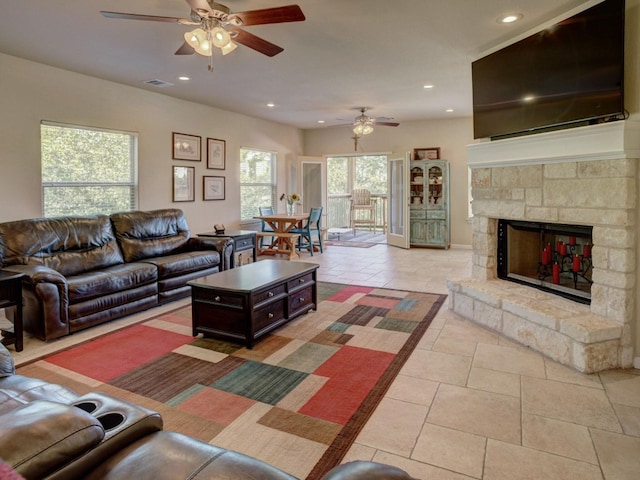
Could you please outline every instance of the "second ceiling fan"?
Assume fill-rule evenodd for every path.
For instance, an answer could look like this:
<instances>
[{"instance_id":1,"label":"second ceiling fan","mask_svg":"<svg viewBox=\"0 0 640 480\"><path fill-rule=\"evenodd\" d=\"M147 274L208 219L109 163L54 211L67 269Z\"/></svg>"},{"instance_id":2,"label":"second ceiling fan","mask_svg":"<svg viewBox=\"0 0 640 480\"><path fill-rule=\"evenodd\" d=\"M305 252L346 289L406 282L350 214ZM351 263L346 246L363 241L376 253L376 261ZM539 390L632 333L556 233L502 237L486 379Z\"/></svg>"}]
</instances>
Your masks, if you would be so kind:
<instances>
[{"instance_id":1,"label":"second ceiling fan","mask_svg":"<svg viewBox=\"0 0 640 480\"><path fill-rule=\"evenodd\" d=\"M375 118L365 114L371 108L365 107L356 107L356 109L360 111L360 115L356 117L352 123L348 124L336 125L336 127L349 125L353 127L353 133L359 136L371 134L375 126L388 126L395 127L399 126L399 122L391 122L392 117L381 117Z\"/></svg>"},{"instance_id":2,"label":"second ceiling fan","mask_svg":"<svg viewBox=\"0 0 640 480\"><path fill-rule=\"evenodd\" d=\"M292 5L232 13L228 7L210 0L185 0L191 10L189 18L170 17L105 11L99 13L108 18L177 23L183 25L196 26L195 30L184 33L184 42L174 54L179 55L187 55L195 53L205 56L212 57L213 53L213 46L219 48L224 56L237 48L236 42L271 57L282 52L283 48L248 32L240 27L269 24L304 21L305 17L298 5ZM208 70L213 70L211 61Z\"/></svg>"}]
</instances>

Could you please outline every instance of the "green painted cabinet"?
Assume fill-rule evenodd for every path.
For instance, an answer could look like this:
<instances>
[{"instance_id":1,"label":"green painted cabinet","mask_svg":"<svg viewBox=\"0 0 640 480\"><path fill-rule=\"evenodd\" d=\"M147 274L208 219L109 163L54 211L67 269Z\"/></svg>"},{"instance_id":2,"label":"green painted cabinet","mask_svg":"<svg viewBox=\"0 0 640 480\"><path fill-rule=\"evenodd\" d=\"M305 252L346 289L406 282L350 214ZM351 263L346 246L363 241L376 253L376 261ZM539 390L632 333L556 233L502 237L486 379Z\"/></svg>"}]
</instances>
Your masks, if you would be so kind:
<instances>
[{"instance_id":1,"label":"green painted cabinet","mask_svg":"<svg viewBox=\"0 0 640 480\"><path fill-rule=\"evenodd\" d=\"M449 163L445 160L433 160L423 161L410 161L410 245L415 246L420 246L444 248L449 248L450 244Z\"/></svg>"}]
</instances>

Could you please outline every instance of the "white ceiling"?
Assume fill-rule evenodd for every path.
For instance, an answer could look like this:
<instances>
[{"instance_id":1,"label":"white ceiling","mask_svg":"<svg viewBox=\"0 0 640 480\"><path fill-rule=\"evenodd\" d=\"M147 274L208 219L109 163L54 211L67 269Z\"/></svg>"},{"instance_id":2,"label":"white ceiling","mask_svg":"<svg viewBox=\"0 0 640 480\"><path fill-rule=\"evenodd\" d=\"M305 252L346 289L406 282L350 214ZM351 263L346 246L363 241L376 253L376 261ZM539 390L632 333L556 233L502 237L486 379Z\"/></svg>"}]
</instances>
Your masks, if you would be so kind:
<instances>
[{"instance_id":1,"label":"white ceiling","mask_svg":"<svg viewBox=\"0 0 640 480\"><path fill-rule=\"evenodd\" d=\"M283 0L218 0L235 12L274 7L297 3L307 18L304 22L244 27L248 31L284 48L282 53L270 58L241 45L232 54L214 56L214 72L207 72L207 58L198 55L178 56L173 54L182 43L184 32L192 28L178 24L103 18L99 10L177 17L189 17L189 6L182 0L0 0L0 52L73 71L305 129L322 128L352 120L359 113L353 109L360 106L371 107L370 115L392 117L399 122L451 116L471 116L471 62L488 50L576 7L593 5L594 0ZM511 12L524 13L523 21L510 25L496 23L497 16ZM176 85L163 88L147 86L142 82L156 78ZM187 83L177 79L181 74L192 78ZM423 89L424 84L434 84L434 89ZM276 107L266 107L272 101Z\"/></svg>"}]
</instances>

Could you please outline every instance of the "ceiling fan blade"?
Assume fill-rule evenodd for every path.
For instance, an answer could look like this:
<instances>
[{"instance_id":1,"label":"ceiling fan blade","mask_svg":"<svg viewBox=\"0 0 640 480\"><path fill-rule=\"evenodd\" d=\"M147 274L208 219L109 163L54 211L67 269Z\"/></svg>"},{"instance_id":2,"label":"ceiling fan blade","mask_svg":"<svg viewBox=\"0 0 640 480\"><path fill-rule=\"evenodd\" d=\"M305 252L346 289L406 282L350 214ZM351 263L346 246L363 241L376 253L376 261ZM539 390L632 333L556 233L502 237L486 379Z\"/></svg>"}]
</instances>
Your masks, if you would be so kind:
<instances>
[{"instance_id":1,"label":"ceiling fan blade","mask_svg":"<svg viewBox=\"0 0 640 480\"><path fill-rule=\"evenodd\" d=\"M305 17L302 11L298 5L290 5L280 7L261 9L235 13L233 15L241 20L243 26L245 26L291 22L304 21Z\"/></svg>"},{"instance_id":2,"label":"ceiling fan blade","mask_svg":"<svg viewBox=\"0 0 640 480\"><path fill-rule=\"evenodd\" d=\"M375 122L374 125L377 126L390 126L395 127L399 126L399 123L395 122Z\"/></svg>"},{"instance_id":3,"label":"ceiling fan blade","mask_svg":"<svg viewBox=\"0 0 640 480\"><path fill-rule=\"evenodd\" d=\"M100 13L105 17L109 18L122 19L142 20L149 21L167 22L172 23L177 23L186 20L180 18L174 17L170 17L147 15L137 14L121 13L117 12L101 11Z\"/></svg>"},{"instance_id":4,"label":"ceiling fan blade","mask_svg":"<svg viewBox=\"0 0 640 480\"><path fill-rule=\"evenodd\" d=\"M232 40L257 51L267 56L272 57L283 51L284 49L257 36L238 28L230 28L229 30L235 33L237 35L232 36Z\"/></svg>"},{"instance_id":5,"label":"ceiling fan blade","mask_svg":"<svg viewBox=\"0 0 640 480\"><path fill-rule=\"evenodd\" d=\"M179 48L175 53L175 55L191 55L195 53L195 50L185 41Z\"/></svg>"},{"instance_id":6,"label":"ceiling fan blade","mask_svg":"<svg viewBox=\"0 0 640 480\"><path fill-rule=\"evenodd\" d=\"M201 15L212 12L211 8L206 0L186 0L186 3L190 6L191 10Z\"/></svg>"}]
</instances>

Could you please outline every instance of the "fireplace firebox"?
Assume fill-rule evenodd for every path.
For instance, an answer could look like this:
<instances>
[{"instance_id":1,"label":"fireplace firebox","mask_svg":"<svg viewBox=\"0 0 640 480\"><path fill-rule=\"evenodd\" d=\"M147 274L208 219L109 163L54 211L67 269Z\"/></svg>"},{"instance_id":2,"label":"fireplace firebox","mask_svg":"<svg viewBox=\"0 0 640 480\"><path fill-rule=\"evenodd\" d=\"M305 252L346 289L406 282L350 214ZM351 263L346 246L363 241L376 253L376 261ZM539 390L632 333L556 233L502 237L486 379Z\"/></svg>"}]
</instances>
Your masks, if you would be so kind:
<instances>
[{"instance_id":1,"label":"fireplace firebox","mask_svg":"<svg viewBox=\"0 0 640 480\"><path fill-rule=\"evenodd\" d=\"M497 266L499 278L524 284L543 290L552 292L581 303L590 304L591 300L592 270L592 227L588 226L531 222L500 219L498 223L498 237Z\"/></svg>"}]
</instances>

